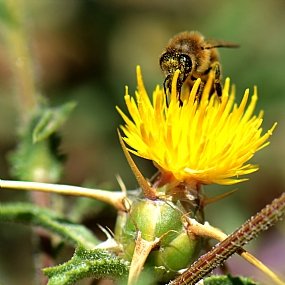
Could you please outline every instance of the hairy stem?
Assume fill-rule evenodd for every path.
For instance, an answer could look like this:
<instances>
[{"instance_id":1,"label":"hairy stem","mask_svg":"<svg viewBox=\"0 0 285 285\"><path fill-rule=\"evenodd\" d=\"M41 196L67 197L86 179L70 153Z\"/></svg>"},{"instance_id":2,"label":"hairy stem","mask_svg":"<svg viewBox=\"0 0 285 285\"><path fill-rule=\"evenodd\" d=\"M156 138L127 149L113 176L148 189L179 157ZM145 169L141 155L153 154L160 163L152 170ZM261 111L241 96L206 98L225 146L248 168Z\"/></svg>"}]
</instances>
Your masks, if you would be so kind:
<instances>
[{"instance_id":1,"label":"hairy stem","mask_svg":"<svg viewBox=\"0 0 285 285\"><path fill-rule=\"evenodd\" d=\"M285 192L282 195L264 208L226 238L226 239L219 243L207 253L199 258L196 262L176 279L168 284L171 285L193 285L195 284L213 270L219 266L233 254L239 250L243 246L250 241L258 236L262 232L266 230L282 218L285 212Z\"/></svg>"}]
</instances>

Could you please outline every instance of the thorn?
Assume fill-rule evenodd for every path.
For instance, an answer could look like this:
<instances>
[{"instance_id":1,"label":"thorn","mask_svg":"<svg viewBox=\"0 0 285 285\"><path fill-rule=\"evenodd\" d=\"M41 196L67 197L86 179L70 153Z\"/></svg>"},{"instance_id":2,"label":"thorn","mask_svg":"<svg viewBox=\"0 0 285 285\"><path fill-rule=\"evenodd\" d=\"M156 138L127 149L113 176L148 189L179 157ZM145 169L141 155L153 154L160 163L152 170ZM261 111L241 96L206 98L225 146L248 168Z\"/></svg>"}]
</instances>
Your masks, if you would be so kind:
<instances>
[{"instance_id":1,"label":"thorn","mask_svg":"<svg viewBox=\"0 0 285 285\"><path fill-rule=\"evenodd\" d=\"M231 195L237 191L237 189L230 191L215 197L207 199L202 202L203 206L203 207L208 205L212 203L220 200Z\"/></svg>"},{"instance_id":2,"label":"thorn","mask_svg":"<svg viewBox=\"0 0 285 285\"><path fill-rule=\"evenodd\" d=\"M118 129L118 134L121 146L132 171L144 194L145 197L151 200L156 200L157 198L156 192L148 183L142 174L137 167L131 156L128 151L126 147L122 137Z\"/></svg>"}]
</instances>

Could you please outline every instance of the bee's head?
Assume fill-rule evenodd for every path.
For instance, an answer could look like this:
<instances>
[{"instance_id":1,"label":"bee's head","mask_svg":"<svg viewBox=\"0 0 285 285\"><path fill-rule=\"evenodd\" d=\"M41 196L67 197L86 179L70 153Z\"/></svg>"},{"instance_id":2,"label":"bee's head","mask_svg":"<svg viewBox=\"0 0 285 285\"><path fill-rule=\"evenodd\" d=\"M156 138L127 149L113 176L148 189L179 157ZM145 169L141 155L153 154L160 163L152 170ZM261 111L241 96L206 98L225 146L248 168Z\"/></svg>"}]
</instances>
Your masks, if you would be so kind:
<instances>
[{"instance_id":1,"label":"bee's head","mask_svg":"<svg viewBox=\"0 0 285 285\"><path fill-rule=\"evenodd\" d=\"M161 69L165 77L164 84L164 89L166 94L166 91L171 89L171 86L174 74L176 70L179 70L180 72L178 79L177 86L177 91L180 93L183 84L190 73L192 69L192 62L190 57L186 54L181 53L174 51L165 51L161 56L159 60L160 66Z\"/></svg>"}]
</instances>

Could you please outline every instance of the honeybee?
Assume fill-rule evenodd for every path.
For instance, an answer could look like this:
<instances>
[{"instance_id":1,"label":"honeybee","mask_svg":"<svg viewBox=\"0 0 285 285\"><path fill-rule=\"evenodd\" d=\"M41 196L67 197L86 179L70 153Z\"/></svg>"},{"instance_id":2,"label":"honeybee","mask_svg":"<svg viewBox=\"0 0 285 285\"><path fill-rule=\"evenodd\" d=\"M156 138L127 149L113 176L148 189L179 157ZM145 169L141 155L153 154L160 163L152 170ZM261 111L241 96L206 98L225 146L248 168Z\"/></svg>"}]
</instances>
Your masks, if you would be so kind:
<instances>
[{"instance_id":1,"label":"honeybee","mask_svg":"<svg viewBox=\"0 0 285 285\"><path fill-rule=\"evenodd\" d=\"M189 84L191 89L198 77L201 78L201 84L198 93L198 101L202 91L211 70L214 72L214 78L213 91L215 91L219 97L222 95L221 72L221 67L219 61L219 55L216 48L221 47L238 47L239 45L214 39L206 39L198 32L182 32L171 39L159 59L160 67L165 78L164 83L164 90L167 95L167 90L171 90L171 86L174 73L178 69L180 72L177 83L177 87L178 99L182 107L183 102L180 96L182 86L185 83Z\"/></svg>"}]
</instances>

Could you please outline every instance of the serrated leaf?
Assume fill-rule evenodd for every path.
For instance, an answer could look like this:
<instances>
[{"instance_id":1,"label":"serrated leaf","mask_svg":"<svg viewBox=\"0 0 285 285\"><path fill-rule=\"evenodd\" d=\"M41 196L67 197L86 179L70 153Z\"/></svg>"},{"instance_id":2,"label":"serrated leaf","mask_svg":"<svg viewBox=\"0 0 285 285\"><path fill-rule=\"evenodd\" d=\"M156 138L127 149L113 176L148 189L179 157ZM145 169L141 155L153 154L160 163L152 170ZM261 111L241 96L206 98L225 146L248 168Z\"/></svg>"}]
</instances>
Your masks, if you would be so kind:
<instances>
[{"instance_id":1,"label":"serrated leaf","mask_svg":"<svg viewBox=\"0 0 285 285\"><path fill-rule=\"evenodd\" d=\"M215 275L204 279L204 285L258 285L258 283L255 283L251 278L235 277L234 277L230 275Z\"/></svg>"},{"instance_id":2,"label":"serrated leaf","mask_svg":"<svg viewBox=\"0 0 285 285\"><path fill-rule=\"evenodd\" d=\"M84 245L87 248L93 248L101 242L93 235L89 229L82 225L74 223L68 220L48 209L35 206L34 204L22 203L11 203L7 204L0 204L0 221L20 223L23 223L35 226L40 226L58 235L68 242L76 246L80 244Z\"/></svg>"},{"instance_id":3,"label":"serrated leaf","mask_svg":"<svg viewBox=\"0 0 285 285\"><path fill-rule=\"evenodd\" d=\"M68 102L58 107L51 108L51 107L45 109L39 121L35 127L33 133L33 142L36 143L41 141L47 138L48 137L58 129L65 121L70 113L74 108L77 104L74 102Z\"/></svg>"},{"instance_id":4,"label":"serrated leaf","mask_svg":"<svg viewBox=\"0 0 285 285\"><path fill-rule=\"evenodd\" d=\"M126 261L109 252L99 249L92 250L79 246L76 250L71 260L61 265L55 267L47 268L43 270L44 274L48 276L49 280L48 285L67 285L72 284L77 281L86 278L90 277L99 278L104 277L102 278L117 280L124 280L127 276L129 268L129 263Z\"/></svg>"}]
</instances>

